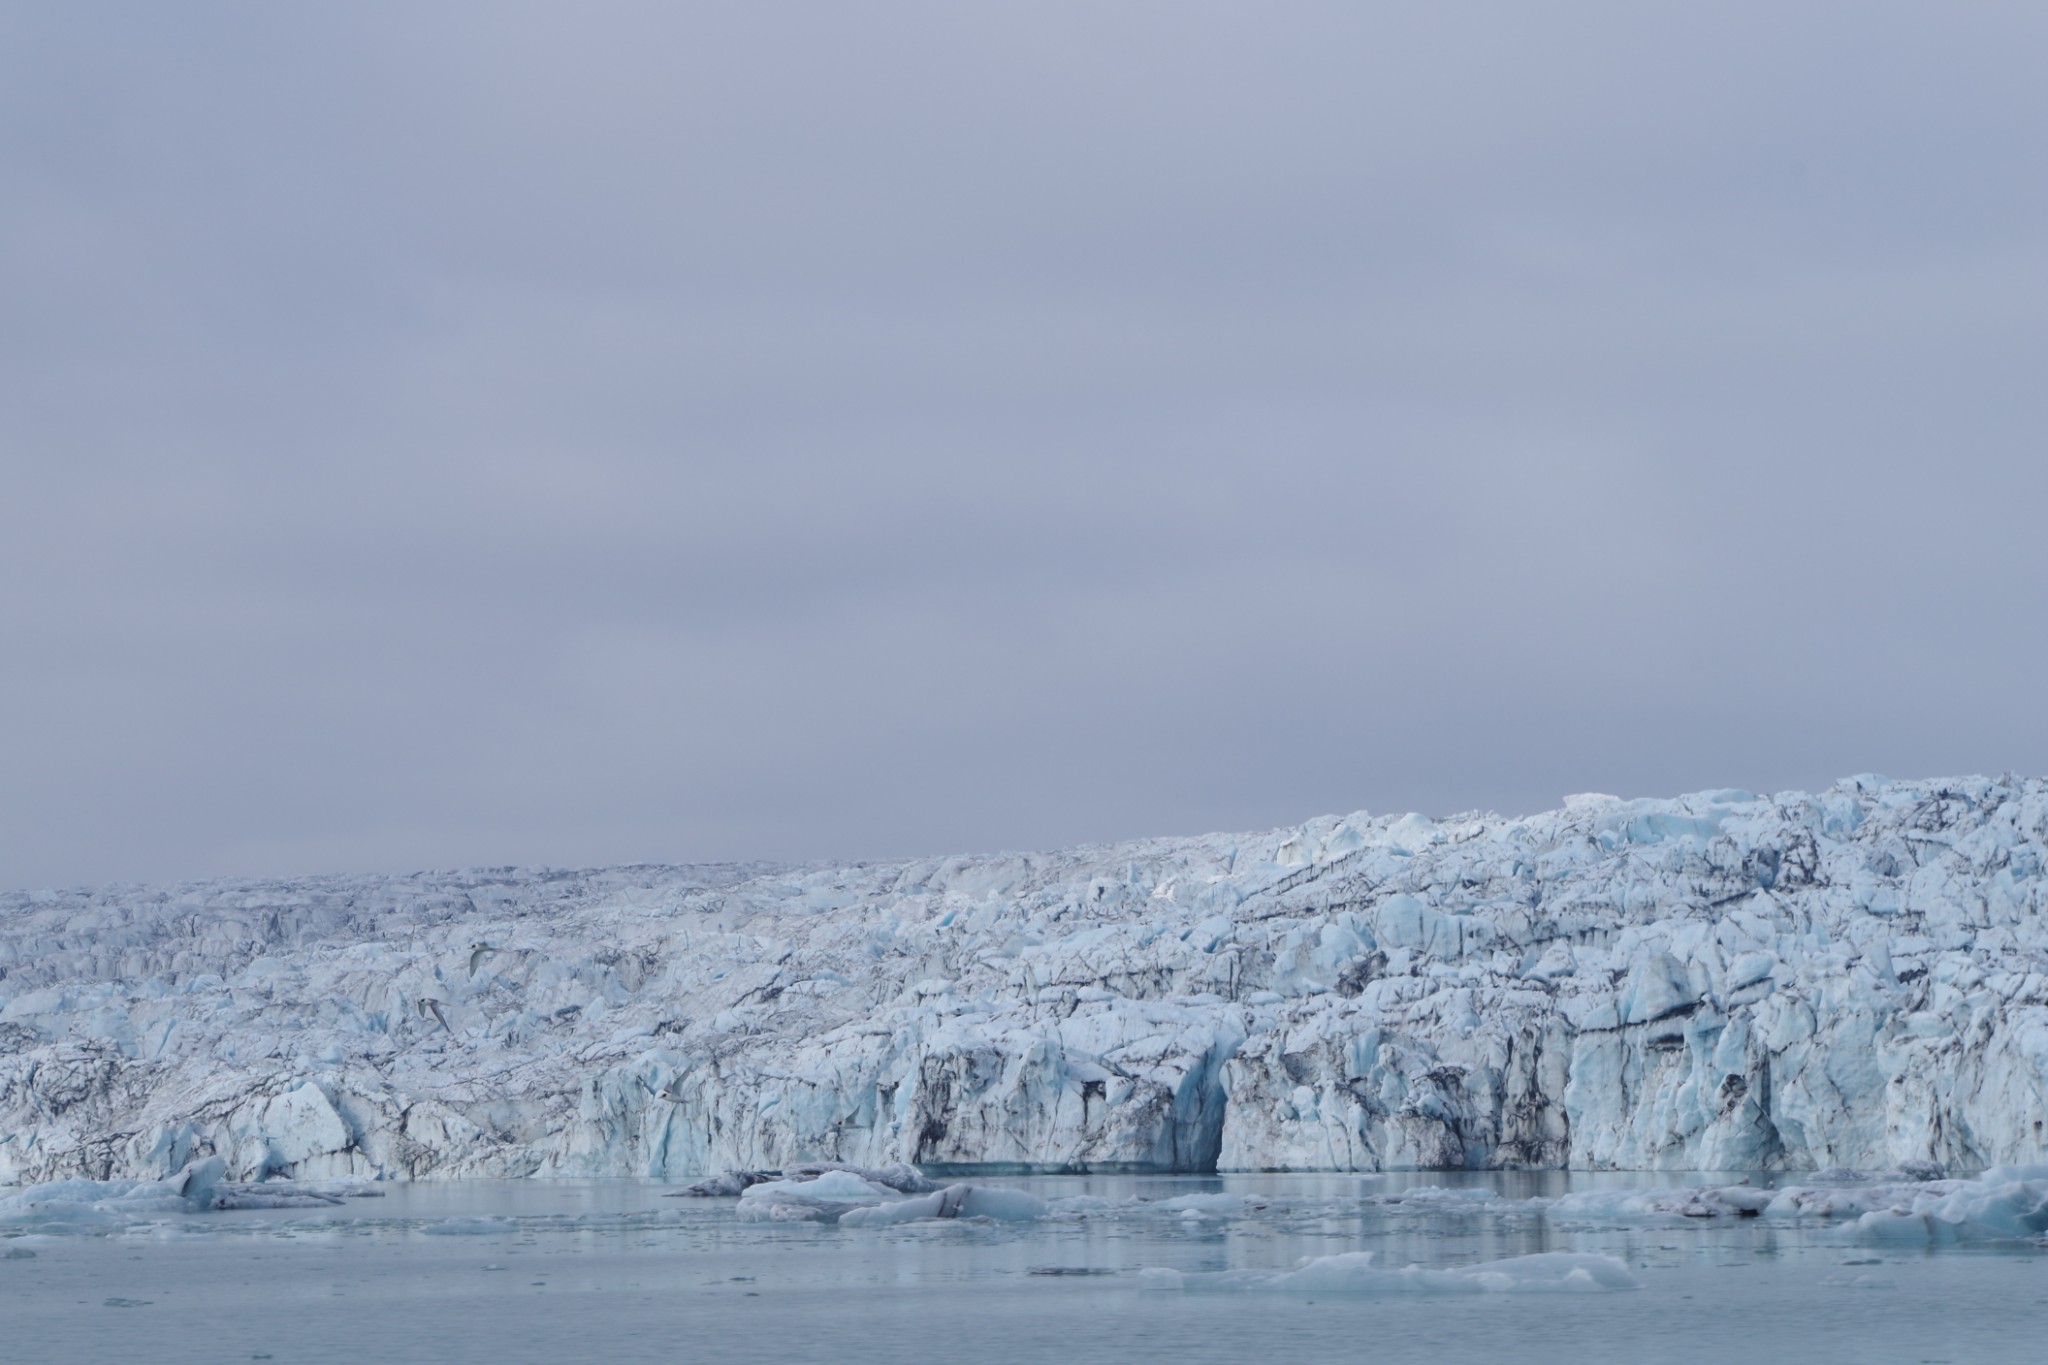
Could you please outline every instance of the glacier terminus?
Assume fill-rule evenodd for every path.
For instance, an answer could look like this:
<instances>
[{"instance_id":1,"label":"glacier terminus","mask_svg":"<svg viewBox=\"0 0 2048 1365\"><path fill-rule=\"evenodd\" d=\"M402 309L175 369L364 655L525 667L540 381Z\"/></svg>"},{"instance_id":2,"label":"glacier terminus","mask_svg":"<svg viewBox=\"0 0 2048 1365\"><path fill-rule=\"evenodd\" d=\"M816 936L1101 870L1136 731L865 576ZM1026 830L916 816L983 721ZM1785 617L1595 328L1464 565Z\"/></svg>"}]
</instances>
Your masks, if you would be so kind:
<instances>
[{"instance_id":1,"label":"glacier terminus","mask_svg":"<svg viewBox=\"0 0 2048 1365\"><path fill-rule=\"evenodd\" d=\"M2048 782L2011 777L1897 782L1865 776L1812 795L1710 791L1663 801L1581 796L1536 817L1330 817L1269 834L1160 839L1063 851L833 866L710 865L574 871L512 869L15 893L0 897L0 1183L164 1178L208 1157L223 1180L595 1176L682 1179L810 1161L1049 1171L1371 1171L1409 1169L1812 1171L1838 1167L1975 1169L2048 1159Z\"/></svg>"}]
</instances>

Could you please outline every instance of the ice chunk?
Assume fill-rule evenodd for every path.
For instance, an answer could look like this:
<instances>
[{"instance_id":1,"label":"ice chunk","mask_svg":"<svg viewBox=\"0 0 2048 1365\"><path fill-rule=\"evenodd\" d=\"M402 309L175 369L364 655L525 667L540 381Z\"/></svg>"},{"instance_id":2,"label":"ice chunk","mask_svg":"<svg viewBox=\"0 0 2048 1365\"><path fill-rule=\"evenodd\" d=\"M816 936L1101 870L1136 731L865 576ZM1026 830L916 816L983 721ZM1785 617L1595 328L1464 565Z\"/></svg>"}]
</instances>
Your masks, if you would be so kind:
<instances>
[{"instance_id":1,"label":"ice chunk","mask_svg":"<svg viewBox=\"0 0 2048 1365\"><path fill-rule=\"evenodd\" d=\"M842 1227L878 1227L927 1219L988 1218L1005 1221L1030 1221L1048 1213L1048 1203L1023 1191L956 1184L925 1195L849 1210L838 1219Z\"/></svg>"},{"instance_id":2,"label":"ice chunk","mask_svg":"<svg viewBox=\"0 0 2048 1365\"><path fill-rule=\"evenodd\" d=\"M783 1168L783 1177L792 1180L810 1180L835 1172L850 1173L865 1181L904 1193L925 1193L937 1189L937 1185L908 1163L894 1163L880 1167L866 1167L842 1162L806 1162Z\"/></svg>"},{"instance_id":3,"label":"ice chunk","mask_svg":"<svg viewBox=\"0 0 2048 1365\"><path fill-rule=\"evenodd\" d=\"M1870 1240L1947 1243L2033 1239L2048 1235L2048 1166L1998 1167L1969 1182L1933 1182L1916 1187L1891 1187L1894 1203L1865 1213L1857 1219L1858 1234Z\"/></svg>"},{"instance_id":4,"label":"ice chunk","mask_svg":"<svg viewBox=\"0 0 2048 1365\"><path fill-rule=\"evenodd\" d=\"M736 1214L742 1222L837 1222L846 1212L871 1205L894 1202L904 1197L897 1190L864 1179L848 1170L830 1170L811 1178L768 1181L752 1185L742 1192Z\"/></svg>"},{"instance_id":5,"label":"ice chunk","mask_svg":"<svg viewBox=\"0 0 2048 1365\"><path fill-rule=\"evenodd\" d=\"M295 1185L292 1181L256 1184L223 1184L216 1191L212 1207L219 1209L287 1209L341 1205L347 1196L342 1191Z\"/></svg>"},{"instance_id":6,"label":"ice chunk","mask_svg":"<svg viewBox=\"0 0 2048 1365\"><path fill-rule=\"evenodd\" d=\"M814 1176L764 1182L752 1186L742 1195L743 1199L768 1199L799 1196L810 1199L865 1202L892 1197L900 1193L889 1186L867 1180L850 1170L833 1169Z\"/></svg>"},{"instance_id":7,"label":"ice chunk","mask_svg":"<svg viewBox=\"0 0 2048 1365\"><path fill-rule=\"evenodd\" d=\"M743 1221L837 1223L849 1227L876 1227L929 1219L984 1218L1025 1221L1043 1216L1050 1209L1046 1202L1021 1191L958 1183L938 1189L908 1166L864 1171L820 1162L816 1167L795 1167L802 1177L757 1183L742 1191L736 1215ZM906 1195L899 1187L869 1176L879 1176L904 1184L922 1184L930 1193Z\"/></svg>"},{"instance_id":8,"label":"ice chunk","mask_svg":"<svg viewBox=\"0 0 2048 1365\"><path fill-rule=\"evenodd\" d=\"M1573 1192L1549 1202L1544 1211L1549 1218L1559 1221L1599 1221L1682 1218L1699 1219L1760 1217L1779 1195L1773 1191L1740 1184L1723 1186L1666 1187L1650 1189L1599 1189Z\"/></svg>"},{"instance_id":9,"label":"ice chunk","mask_svg":"<svg viewBox=\"0 0 2048 1365\"><path fill-rule=\"evenodd\" d=\"M165 1180L72 1180L48 1182L0 1196L0 1224L117 1225L153 1216L204 1211L217 1207L218 1189L225 1162L217 1156L194 1162Z\"/></svg>"}]
</instances>

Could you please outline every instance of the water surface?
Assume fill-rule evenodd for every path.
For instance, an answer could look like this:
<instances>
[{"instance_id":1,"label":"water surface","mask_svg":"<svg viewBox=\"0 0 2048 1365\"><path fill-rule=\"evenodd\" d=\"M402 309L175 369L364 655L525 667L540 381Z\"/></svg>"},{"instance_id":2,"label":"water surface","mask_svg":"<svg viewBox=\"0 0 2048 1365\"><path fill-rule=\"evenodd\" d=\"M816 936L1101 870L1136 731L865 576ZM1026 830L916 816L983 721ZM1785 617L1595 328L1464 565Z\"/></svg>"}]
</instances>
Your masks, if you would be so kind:
<instances>
[{"instance_id":1,"label":"water surface","mask_svg":"<svg viewBox=\"0 0 2048 1365\"><path fill-rule=\"evenodd\" d=\"M1868 1242L1846 1223L1622 1215L1560 1219L1547 1202L1571 1190L1679 1183L1682 1178L1432 1173L1394 1176L1044 1177L997 1180L1055 1202L1052 1215L1032 1222L945 1221L869 1229L738 1222L734 1200L673 1199L674 1186L628 1181L477 1182L393 1185L333 1207L155 1216L109 1226L0 1226L0 1359L7 1361L633 1361L850 1362L955 1359L1073 1364L1079 1359L1489 1362L1725 1362L1731 1358L1930 1362L2038 1362L2048 1339L2048 1252L2030 1240L1947 1246ZM1377 1267L1455 1268L1556 1251L1612 1256L1626 1265L1638 1289L1557 1293L1291 1292L1268 1282L1305 1259L1372 1250Z\"/></svg>"}]
</instances>

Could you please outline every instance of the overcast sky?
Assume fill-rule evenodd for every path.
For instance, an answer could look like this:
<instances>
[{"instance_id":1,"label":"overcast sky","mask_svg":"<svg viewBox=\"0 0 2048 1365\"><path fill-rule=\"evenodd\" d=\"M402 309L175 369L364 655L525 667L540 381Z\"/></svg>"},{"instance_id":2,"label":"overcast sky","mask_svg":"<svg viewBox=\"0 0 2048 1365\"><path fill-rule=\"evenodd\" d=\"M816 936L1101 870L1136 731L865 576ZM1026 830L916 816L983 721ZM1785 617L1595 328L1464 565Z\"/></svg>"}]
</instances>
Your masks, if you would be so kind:
<instances>
[{"instance_id":1,"label":"overcast sky","mask_svg":"<svg viewBox=\"0 0 2048 1365\"><path fill-rule=\"evenodd\" d=\"M184 3L0 0L0 886L486 864L889 857L1271 826L1330 811L1539 811L1569 792L1814 788L1851 773L2048 772L2048 9L2036 4L1160 4Z\"/></svg>"}]
</instances>

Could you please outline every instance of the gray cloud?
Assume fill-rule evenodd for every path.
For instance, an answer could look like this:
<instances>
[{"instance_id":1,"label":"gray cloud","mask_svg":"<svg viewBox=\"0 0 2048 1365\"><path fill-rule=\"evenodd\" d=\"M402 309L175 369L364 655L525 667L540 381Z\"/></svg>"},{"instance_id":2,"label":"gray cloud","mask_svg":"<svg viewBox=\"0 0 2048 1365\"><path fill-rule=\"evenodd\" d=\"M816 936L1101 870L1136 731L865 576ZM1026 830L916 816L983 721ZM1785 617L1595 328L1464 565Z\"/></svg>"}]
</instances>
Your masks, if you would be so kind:
<instances>
[{"instance_id":1,"label":"gray cloud","mask_svg":"<svg viewBox=\"0 0 2048 1365\"><path fill-rule=\"evenodd\" d=\"M1568 791L1810 786L1853 771L2048 770L2037 683L2048 661L2038 359L2048 338L2048 191L2035 167L2048 115L2033 66L2048 20L2022 6L1736 5L1684 16L1635 6L948 6L150 5L0 6L0 885L470 863L872 856L1273 824L1329 809L1537 809Z\"/></svg>"}]
</instances>

